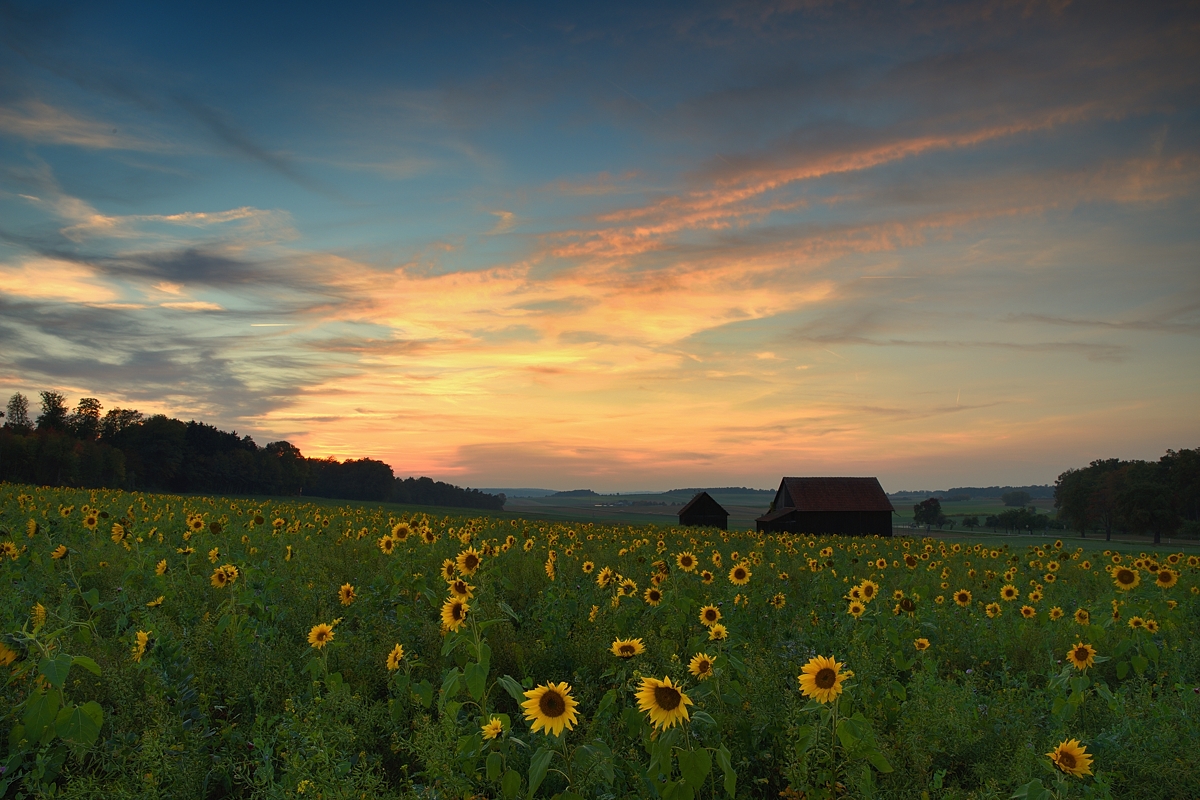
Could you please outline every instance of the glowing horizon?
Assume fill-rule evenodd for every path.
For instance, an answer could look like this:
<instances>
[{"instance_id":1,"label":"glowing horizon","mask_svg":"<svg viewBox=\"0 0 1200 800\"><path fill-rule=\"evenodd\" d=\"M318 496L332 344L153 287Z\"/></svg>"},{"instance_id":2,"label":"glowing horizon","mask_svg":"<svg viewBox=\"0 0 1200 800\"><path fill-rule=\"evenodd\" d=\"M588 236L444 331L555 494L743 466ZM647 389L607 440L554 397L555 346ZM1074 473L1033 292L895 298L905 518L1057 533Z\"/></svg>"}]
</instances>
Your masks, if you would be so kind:
<instances>
[{"instance_id":1,"label":"glowing horizon","mask_svg":"<svg viewBox=\"0 0 1200 800\"><path fill-rule=\"evenodd\" d=\"M51 391L207 422L267 441L287 438L311 457L380 458L397 472L470 485L618 491L689 486L776 486L781 475L875 475L887 490L1043 483L1099 457L1148 458L1200 443L1200 246L1196 12L1054 4L1013 7L985 4L861 10L769 4L677 9L447 6L414 14L383 8L279 25L290 7L43 12L9 7L0 13L4 100L0 104L0 393Z\"/></svg>"}]
</instances>

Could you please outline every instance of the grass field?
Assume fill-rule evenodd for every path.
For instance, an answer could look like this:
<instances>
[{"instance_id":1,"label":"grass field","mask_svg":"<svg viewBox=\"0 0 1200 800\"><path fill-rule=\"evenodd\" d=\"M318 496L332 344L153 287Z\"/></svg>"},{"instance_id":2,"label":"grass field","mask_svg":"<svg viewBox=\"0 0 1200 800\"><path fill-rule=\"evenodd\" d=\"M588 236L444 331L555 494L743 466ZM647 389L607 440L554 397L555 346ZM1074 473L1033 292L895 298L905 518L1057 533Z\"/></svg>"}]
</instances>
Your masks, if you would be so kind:
<instances>
[{"instance_id":1,"label":"grass field","mask_svg":"<svg viewBox=\"0 0 1200 800\"><path fill-rule=\"evenodd\" d=\"M0 485L0 662L8 676L0 701L0 797L464 798L469 797L786 797L1002 798L1051 790L1059 797L1200 797L1200 641L1200 558L1194 548L1117 547L1099 541L949 532L928 538L832 539L601 522L266 498L184 497L45 489Z\"/></svg>"}]
</instances>

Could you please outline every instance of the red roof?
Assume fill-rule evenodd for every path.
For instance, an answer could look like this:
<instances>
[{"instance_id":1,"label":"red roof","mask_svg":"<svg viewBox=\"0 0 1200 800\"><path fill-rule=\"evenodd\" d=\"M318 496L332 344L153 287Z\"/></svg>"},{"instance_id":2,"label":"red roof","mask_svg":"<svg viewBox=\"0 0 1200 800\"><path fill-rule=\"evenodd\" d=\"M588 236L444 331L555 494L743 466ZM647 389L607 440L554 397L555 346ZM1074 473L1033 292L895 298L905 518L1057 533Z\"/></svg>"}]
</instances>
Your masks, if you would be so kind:
<instances>
[{"instance_id":1,"label":"red roof","mask_svg":"<svg viewBox=\"0 0 1200 800\"><path fill-rule=\"evenodd\" d=\"M777 512L785 508L795 508L802 511L824 512L829 511L886 511L891 512L895 510L876 478L871 477L784 477L780 488L786 487L785 505L775 507Z\"/></svg>"}]
</instances>

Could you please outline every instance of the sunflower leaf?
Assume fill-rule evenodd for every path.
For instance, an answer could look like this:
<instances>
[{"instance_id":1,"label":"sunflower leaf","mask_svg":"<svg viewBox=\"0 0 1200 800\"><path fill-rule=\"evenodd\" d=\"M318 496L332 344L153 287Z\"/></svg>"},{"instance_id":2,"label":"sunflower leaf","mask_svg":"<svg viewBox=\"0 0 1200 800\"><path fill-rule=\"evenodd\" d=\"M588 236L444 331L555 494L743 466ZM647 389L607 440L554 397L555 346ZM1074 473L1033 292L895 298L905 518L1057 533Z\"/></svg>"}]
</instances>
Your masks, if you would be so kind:
<instances>
[{"instance_id":1,"label":"sunflower leaf","mask_svg":"<svg viewBox=\"0 0 1200 800\"><path fill-rule=\"evenodd\" d=\"M515 798L519 792L521 784L521 776L514 770L510 769L506 771L501 780L501 788L505 798Z\"/></svg>"},{"instance_id":2,"label":"sunflower leaf","mask_svg":"<svg viewBox=\"0 0 1200 800\"><path fill-rule=\"evenodd\" d=\"M55 726L56 731L63 740L73 745L89 748L98 738L103 720L103 711L101 706L93 700L80 706L71 705L62 709L57 716Z\"/></svg>"},{"instance_id":3,"label":"sunflower leaf","mask_svg":"<svg viewBox=\"0 0 1200 800\"><path fill-rule=\"evenodd\" d=\"M523 703L527 698L525 697L524 690L518 682L510 676L506 674L498 678L497 681L510 695L515 700L519 703Z\"/></svg>"},{"instance_id":4,"label":"sunflower leaf","mask_svg":"<svg viewBox=\"0 0 1200 800\"><path fill-rule=\"evenodd\" d=\"M98 676L101 675L101 669L97 663L91 658L84 656L74 656L71 664L80 666Z\"/></svg>"},{"instance_id":5,"label":"sunflower leaf","mask_svg":"<svg viewBox=\"0 0 1200 800\"><path fill-rule=\"evenodd\" d=\"M737 776L731 762L731 755L728 749L723 745L715 751L715 756L717 763L723 771L724 777L724 787L730 798L734 798L736 794L736 784Z\"/></svg>"},{"instance_id":6,"label":"sunflower leaf","mask_svg":"<svg viewBox=\"0 0 1200 800\"><path fill-rule=\"evenodd\" d=\"M61 653L53 658L43 658L39 664L39 672L53 687L61 689L71 668L73 658L69 655Z\"/></svg>"},{"instance_id":7,"label":"sunflower leaf","mask_svg":"<svg viewBox=\"0 0 1200 800\"><path fill-rule=\"evenodd\" d=\"M549 749L543 746L536 751L531 759L528 777L529 785L528 798L532 800L545 777L553 752Z\"/></svg>"},{"instance_id":8,"label":"sunflower leaf","mask_svg":"<svg viewBox=\"0 0 1200 800\"><path fill-rule=\"evenodd\" d=\"M1118 678L1122 680L1126 678L1129 672L1130 664L1128 661L1121 661L1116 666L1116 671Z\"/></svg>"},{"instance_id":9,"label":"sunflower leaf","mask_svg":"<svg viewBox=\"0 0 1200 800\"><path fill-rule=\"evenodd\" d=\"M680 771L685 781L690 784L693 790L698 790L703 784L712 768L712 757L709 751L703 747L692 751L682 750L677 750L677 755Z\"/></svg>"},{"instance_id":10,"label":"sunflower leaf","mask_svg":"<svg viewBox=\"0 0 1200 800\"><path fill-rule=\"evenodd\" d=\"M488 666L486 663L472 662L465 669L465 677L468 690L473 700L478 701L482 698L486 683L488 672Z\"/></svg>"}]
</instances>

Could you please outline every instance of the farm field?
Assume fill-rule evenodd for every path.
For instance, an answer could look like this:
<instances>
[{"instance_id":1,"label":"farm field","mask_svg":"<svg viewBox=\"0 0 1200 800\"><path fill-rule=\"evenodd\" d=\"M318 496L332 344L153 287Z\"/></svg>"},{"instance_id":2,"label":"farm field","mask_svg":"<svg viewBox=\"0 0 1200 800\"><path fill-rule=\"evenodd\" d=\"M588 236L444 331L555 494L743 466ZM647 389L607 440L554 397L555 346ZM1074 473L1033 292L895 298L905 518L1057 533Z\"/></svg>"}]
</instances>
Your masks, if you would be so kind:
<instances>
[{"instance_id":1,"label":"farm field","mask_svg":"<svg viewBox=\"0 0 1200 800\"><path fill-rule=\"evenodd\" d=\"M763 535L626 522L532 519L505 512L473 514L282 498L230 499L0 485L0 663L6 682L0 697L0 797L500 798L505 797L1007 798L1012 797L1200 797L1200 559L1194 547L1107 547L1102 540L978 535L857 539Z\"/></svg>"}]
</instances>

